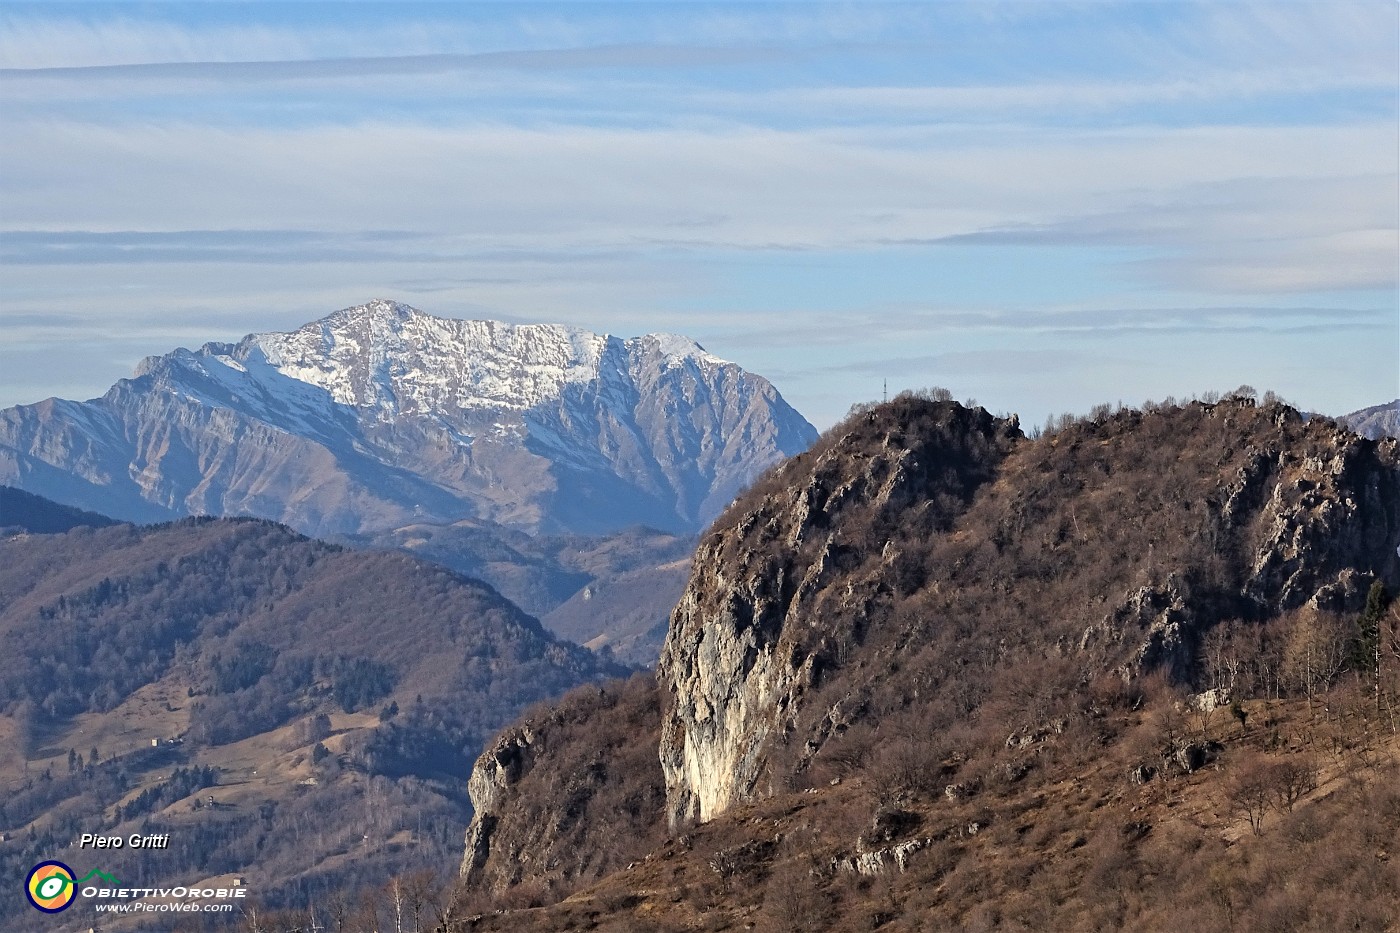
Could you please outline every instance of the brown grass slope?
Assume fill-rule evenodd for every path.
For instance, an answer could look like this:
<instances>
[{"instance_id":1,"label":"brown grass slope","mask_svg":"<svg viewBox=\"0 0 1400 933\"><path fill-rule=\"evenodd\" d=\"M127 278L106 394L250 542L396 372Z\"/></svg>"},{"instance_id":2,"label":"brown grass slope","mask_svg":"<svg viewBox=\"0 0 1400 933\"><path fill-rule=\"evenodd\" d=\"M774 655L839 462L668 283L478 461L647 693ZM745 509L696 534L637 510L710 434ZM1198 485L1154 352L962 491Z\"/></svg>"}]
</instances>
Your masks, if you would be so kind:
<instances>
[{"instance_id":1,"label":"brown grass slope","mask_svg":"<svg viewBox=\"0 0 1400 933\"><path fill-rule=\"evenodd\" d=\"M264 904L309 902L396 872L456 863L470 810L460 781L487 737L527 706L588 680L623 672L583 649L557 640L487 586L402 554L347 551L258 520L190 519L163 526L89 529L0 540L0 724L0 784L0 861L15 878L40 858L59 857L80 833L170 832L171 850L115 853L103 866L124 880L244 876Z\"/></svg>"},{"instance_id":2,"label":"brown grass slope","mask_svg":"<svg viewBox=\"0 0 1400 933\"><path fill-rule=\"evenodd\" d=\"M640 673L629 680L579 687L554 706L533 710L489 745L473 773L471 792L484 817L473 822L462 869L475 904L486 910L502 904L527 905L559 899L587 880L597 880L638 860L663 841L662 825L656 818L664 803L664 790L655 750L659 734L659 697L651 677ZM510 802L508 807L495 806L497 794Z\"/></svg>"},{"instance_id":3,"label":"brown grass slope","mask_svg":"<svg viewBox=\"0 0 1400 933\"><path fill-rule=\"evenodd\" d=\"M585 886L558 903L527 881L483 911L479 901L462 900L449 930L758 931L1099 931L1119 930L1390 931L1400 928L1400 878L1395 840L1400 839L1400 746L1341 691L1330 698L1329 715L1310 719L1301 701L1247 701L1248 728L1218 716L1205 733L1218 746L1213 762L1193 772L1173 769L1139 786L1130 777L1141 749L1163 742L1162 720L1181 713L1166 695L1154 695L1136 710L1118 707L1098 719L1114 736L1085 744L1079 736L1055 736L1036 745L1031 772L1012 779L1011 756L985 749L954 754L933 771L934 779L962 789L956 794L891 792L898 779L874 761L853 769L839 785L781 794L739 807L663 842L623 870ZM1251 774L1302 765L1313 775L1303 796L1289 803L1282 780L1264 783L1257 834L1246 809ZM969 788L968 772L988 776Z\"/></svg>"},{"instance_id":4,"label":"brown grass slope","mask_svg":"<svg viewBox=\"0 0 1400 933\"><path fill-rule=\"evenodd\" d=\"M674 834L631 868L601 880L596 872L511 879L498 871L530 844L518 814L557 820L562 798L547 791L555 757L587 758L587 723L571 730L576 747L530 757L531 786L504 780L492 802L493 846L464 891L459 907L541 905L477 918L461 929L1394 929L1400 884L1391 855L1400 819L1395 792L1400 617L1393 608L1368 619L1367 596L1400 585L1400 451L1279 405L1257 407L1247 400L1101 413L1034 441L982 411L908 397L855 415L739 498L702 542L660 666L662 754ZM1195 712L1182 690L1236 698L1239 714ZM601 820L576 837L577 847L617 845ZM655 785L654 770L616 771L635 790ZM691 824L699 797L712 801L709 823ZM725 753L735 768L706 772ZM633 831L647 839L664 817Z\"/></svg>"}]
</instances>

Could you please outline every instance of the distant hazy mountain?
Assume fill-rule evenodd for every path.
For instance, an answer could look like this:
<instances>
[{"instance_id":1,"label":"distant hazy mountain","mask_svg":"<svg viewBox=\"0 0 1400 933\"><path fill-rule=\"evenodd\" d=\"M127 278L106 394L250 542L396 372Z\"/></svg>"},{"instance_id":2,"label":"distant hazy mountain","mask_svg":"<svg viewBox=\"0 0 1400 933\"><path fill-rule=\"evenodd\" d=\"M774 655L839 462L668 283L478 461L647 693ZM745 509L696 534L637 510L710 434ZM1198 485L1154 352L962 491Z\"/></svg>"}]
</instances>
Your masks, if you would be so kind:
<instances>
[{"instance_id":1,"label":"distant hazy mountain","mask_svg":"<svg viewBox=\"0 0 1400 933\"><path fill-rule=\"evenodd\" d=\"M1346 425L1355 432L1370 439L1378 439L1383 436L1390 436L1400 438L1400 398L1389 403L1362 409L1335 419Z\"/></svg>"},{"instance_id":2,"label":"distant hazy mountain","mask_svg":"<svg viewBox=\"0 0 1400 933\"><path fill-rule=\"evenodd\" d=\"M250 515L280 520L311 534L349 534L476 518L537 532L605 532L641 524L679 533L703 528L758 472L809 445L817 433L766 380L713 356L689 339L659 333L625 340L560 326L442 319L388 300L333 313L294 332L251 335L236 344L211 344L147 359L101 398L82 403L55 399L0 411L0 482L127 520L158 520L190 514Z\"/></svg>"},{"instance_id":3,"label":"distant hazy mountain","mask_svg":"<svg viewBox=\"0 0 1400 933\"><path fill-rule=\"evenodd\" d=\"M472 518L447 525L415 524L374 534L337 537L335 541L360 547L395 548L432 560L465 575L488 583L555 634L598 650L607 646L621 662L652 666L659 656L669 614L685 586L696 538L637 527L605 535L533 535Z\"/></svg>"},{"instance_id":4,"label":"distant hazy mountain","mask_svg":"<svg viewBox=\"0 0 1400 933\"><path fill-rule=\"evenodd\" d=\"M59 533L78 527L104 527L117 524L116 520L94 513L72 508L9 486L0 486L0 533L18 531L40 534Z\"/></svg>"}]
</instances>

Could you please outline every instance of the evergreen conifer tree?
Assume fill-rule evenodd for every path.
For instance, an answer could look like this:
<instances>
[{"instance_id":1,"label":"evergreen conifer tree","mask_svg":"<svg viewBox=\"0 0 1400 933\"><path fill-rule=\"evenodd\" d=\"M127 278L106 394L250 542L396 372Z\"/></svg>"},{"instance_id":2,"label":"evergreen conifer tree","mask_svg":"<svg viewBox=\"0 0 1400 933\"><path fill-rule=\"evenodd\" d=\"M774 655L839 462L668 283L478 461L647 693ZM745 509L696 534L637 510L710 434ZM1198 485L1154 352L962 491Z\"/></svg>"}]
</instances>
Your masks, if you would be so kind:
<instances>
[{"instance_id":1,"label":"evergreen conifer tree","mask_svg":"<svg viewBox=\"0 0 1400 933\"><path fill-rule=\"evenodd\" d=\"M1375 691L1378 710L1380 705L1381 641L1381 621L1391 601L1390 595L1382 582L1377 578L1370 587L1365 607L1358 621L1357 633L1353 646L1352 665L1357 672L1372 678Z\"/></svg>"}]
</instances>

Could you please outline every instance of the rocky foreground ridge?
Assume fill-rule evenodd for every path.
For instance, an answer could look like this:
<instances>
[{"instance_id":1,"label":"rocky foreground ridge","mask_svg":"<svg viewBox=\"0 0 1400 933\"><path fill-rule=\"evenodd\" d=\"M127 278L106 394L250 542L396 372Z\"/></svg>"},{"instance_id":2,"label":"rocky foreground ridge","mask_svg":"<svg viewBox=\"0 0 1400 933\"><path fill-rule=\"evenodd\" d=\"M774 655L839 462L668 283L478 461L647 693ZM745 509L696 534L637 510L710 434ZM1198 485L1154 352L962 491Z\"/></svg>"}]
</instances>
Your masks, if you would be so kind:
<instances>
[{"instance_id":1,"label":"rocky foreground ridge","mask_svg":"<svg viewBox=\"0 0 1400 933\"><path fill-rule=\"evenodd\" d=\"M1327 420L1307 422L1284 405L1258 409L1250 398L1147 414L1127 410L1033 442L1023 439L1016 425L954 404L909 400L847 422L813 451L778 468L759 489L741 498L701 543L689 585L674 614L657 676L666 698L661 752L672 824L704 820L754 795L781 745L799 769L818 753L835 728L881 684L861 673L827 708L811 709L807 697L823 682L848 679L851 657L872 640L886 652L877 669L914 647L931 628L979 628L1022 642L1026 651L1048 650L1090 668L1134 675L1163 666L1182 682L1192 680L1196 652L1207 630L1226 619L1262 620L1307 605L1335 611L1358 611L1372 578L1400 581L1400 441L1368 441ZM1015 649L1000 645L957 650L966 662ZM903 675L913 692L922 675Z\"/></svg>"},{"instance_id":2,"label":"rocky foreground ridge","mask_svg":"<svg viewBox=\"0 0 1400 933\"><path fill-rule=\"evenodd\" d=\"M950 404L928 411L913 411L872 433L882 415L876 413L841 437L829 438L813 456L789 462L768 477L763 492L745 496L702 542L692 563L696 569L674 613L657 675L667 699L661 750L672 825L708 819L755 792L772 742L784 739L805 693L830 672L873 620L876 602L896 584L890 573L909 539L947 531L980 486L994 480L999 464L1022 436L1016 423Z\"/></svg>"},{"instance_id":3,"label":"rocky foreground ridge","mask_svg":"<svg viewBox=\"0 0 1400 933\"><path fill-rule=\"evenodd\" d=\"M776 929L802 929L773 885L812 889L827 906L870 897L836 887L846 864L855 877L903 871L922 857L933 874L999 811L979 807L990 787L1025 799L1014 812L1046 806L1051 767L1094 767L1151 749L1137 777L1196 768L1220 747L1186 737L1170 699L1179 688L1240 697L1298 695L1288 654L1315 632L1348 633L1374 585L1400 588L1400 441L1364 439L1335 423L1246 398L1102 413L1033 440L1015 422L952 403L907 397L857 413L741 495L701 541L688 587L675 610L658 673L659 715L636 728L637 742L659 750L659 766L642 767L630 745L590 745L589 734L606 716L568 705L505 732L479 762L471 783L477 811L464 862L464 904L545 905L585 885L560 911L624 924L701 911L707 895L735 908L729 919L759 916L744 883L769 884ZM616 875L539 854L567 834L571 845L619 847L617 827L642 842L615 857L632 861ZM664 786L665 808L620 810L582 831L601 790L560 761L586 761L612 779L611 798L653 799ZM968 821L920 835L940 806ZM695 894L696 878L719 884L720 894ZM672 838L659 848L647 842L669 825ZM555 921L508 914L527 928Z\"/></svg>"},{"instance_id":4,"label":"rocky foreground ridge","mask_svg":"<svg viewBox=\"0 0 1400 933\"><path fill-rule=\"evenodd\" d=\"M253 334L234 344L212 344L149 358L99 400L80 402L53 399L0 412L0 482L126 520L153 521L193 514L269 517L314 535L350 534L474 518L535 532L601 533L640 524L677 532L698 532L761 470L810 444L817 432L764 379L708 353L690 339L657 333L625 340L566 327L444 319L392 301L378 300L329 315L290 333Z\"/></svg>"}]
</instances>

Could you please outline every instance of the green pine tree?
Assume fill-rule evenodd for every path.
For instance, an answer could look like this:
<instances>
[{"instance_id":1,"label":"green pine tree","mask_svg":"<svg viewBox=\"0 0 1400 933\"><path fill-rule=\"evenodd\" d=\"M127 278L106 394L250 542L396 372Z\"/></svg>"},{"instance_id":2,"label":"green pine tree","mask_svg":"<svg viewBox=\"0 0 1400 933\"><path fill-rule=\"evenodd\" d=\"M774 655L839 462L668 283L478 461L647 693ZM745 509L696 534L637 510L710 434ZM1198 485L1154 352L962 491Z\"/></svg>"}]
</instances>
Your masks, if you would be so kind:
<instances>
[{"instance_id":1,"label":"green pine tree","mask_svg":"<svg viewBox=\"0 0 1400 933\"><path fill-rule=\"evenodd\" d=\"M1379 642L1380 622L1390 603L1390 597L1383 583L1378 579L1373 582L1369 590L1365 607L1358 621L1354 660L1359 670L1370 670L1374 665L1374 659Z\"/></svg>"},{"instance_id":2,"label":"green pine tree","mask_svg":"<svg viewBox=\"0 0 1400 933\"><path fill-rule=\"evenodd\" d=\"M1390 595L1382 582L1377 578L1369 589L1365 607L1358 621L1352 653L1352 666L1359 673L1363 673L1374 682L1378 710L1380 705L1381 631L1381 621L1391 601Z\"/></svg>"}]
</instances>

